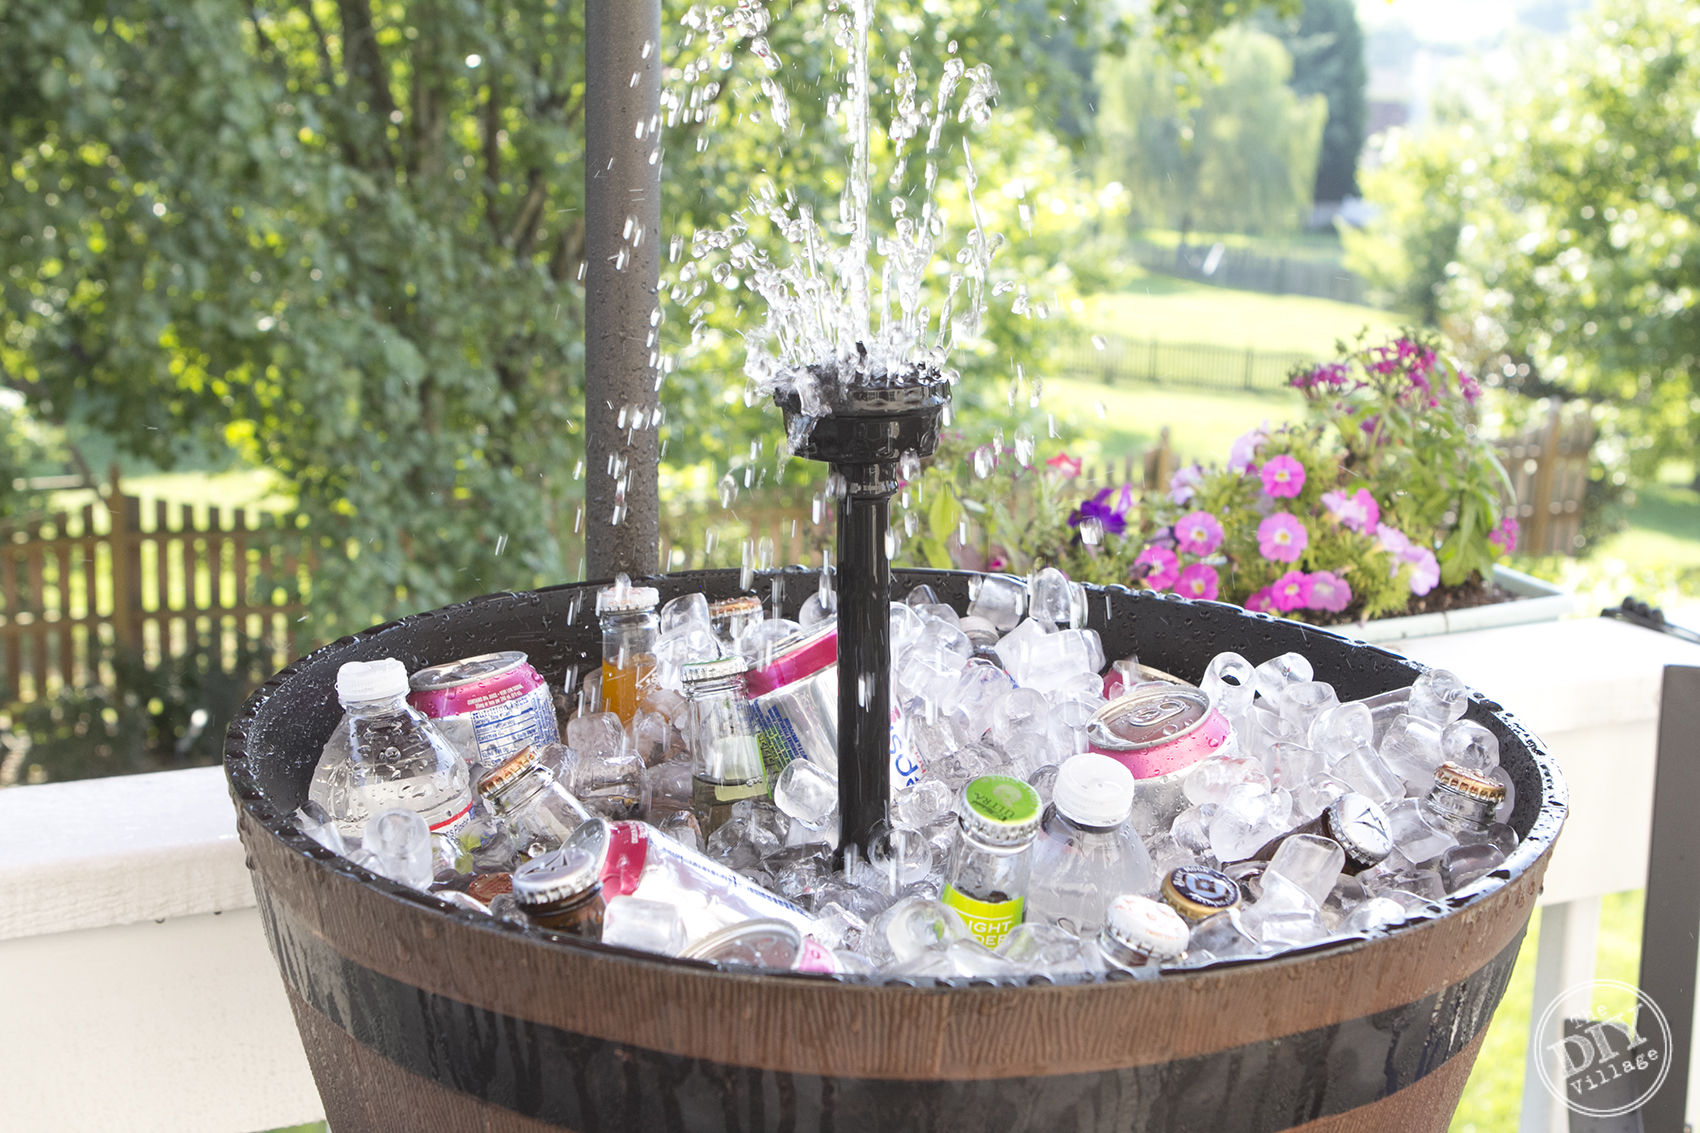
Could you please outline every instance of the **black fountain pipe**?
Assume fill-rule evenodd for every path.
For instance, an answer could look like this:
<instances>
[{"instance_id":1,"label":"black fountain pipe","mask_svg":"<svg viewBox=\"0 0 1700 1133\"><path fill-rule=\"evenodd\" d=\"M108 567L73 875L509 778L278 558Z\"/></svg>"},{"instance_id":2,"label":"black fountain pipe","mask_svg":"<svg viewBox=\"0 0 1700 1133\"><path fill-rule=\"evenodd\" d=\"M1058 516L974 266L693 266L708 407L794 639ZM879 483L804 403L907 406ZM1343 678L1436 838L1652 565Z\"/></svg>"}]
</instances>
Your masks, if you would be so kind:
<instances>
[{"instance_id":1,"label":"black fountain pipe","mask_svg":"<svg viewBox=\"0 0 1700 1133\"><path fill-rule=\"evenodd\" d=\"M586 295L585 366L586 553L589 578L605 578L621 572L642 576L656 571L659 540L658 467L659 463L658 326L657 320L660 259L660 163L661 0L593 0L585 6L586 87L585 94L586 201L585 214Z\"/></svg>"},{"instance_id":2,"label":"black fountain pipe","mask_svg":"<svg viewBox=\"0 0 1700 1133\"><path fill-rule=\"evenodd\" d=\"M936 374L913 372L889 387L839 389L834 366L810 368L827 401L820 416L805 414L796 388L782 387L774 396L784 413L795 456L828 462L843 483L838 502L838 657L839 697L838 742L841 864L853 846L863 859L887 819L891 777L890 662L890 567L886 542L889 502L899 487L900 466L905 456L928 457L936 450L939 421L950 396L950 385Z\"/></svg>"}]
</instances>

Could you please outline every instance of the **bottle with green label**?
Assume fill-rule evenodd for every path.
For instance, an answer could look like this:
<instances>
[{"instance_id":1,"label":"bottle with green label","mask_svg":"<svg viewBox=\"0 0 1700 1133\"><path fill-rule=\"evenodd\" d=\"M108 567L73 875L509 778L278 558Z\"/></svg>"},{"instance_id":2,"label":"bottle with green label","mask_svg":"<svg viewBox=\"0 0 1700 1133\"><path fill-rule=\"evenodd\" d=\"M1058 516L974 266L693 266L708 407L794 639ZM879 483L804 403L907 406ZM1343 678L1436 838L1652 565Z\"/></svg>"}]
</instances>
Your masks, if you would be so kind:
<instances>
[{"instance_id":1,"label":"bottle with green label","mask_svg":"<svg viewBox=\"0 0 1700 1133\"><path fill-rule=\"evenodd\" d=\"M759 745L759 725L745 689L746 662L736 657L691 663L682 667L685 689L690 705L688 742L693 757L693 810L705 838L726 823L736 802L770 793Z\"/></svg>"},{"instance_id":2,"label":"bottle with green label","mask_svg":"<svg viewBox=\"0 0 1700 1133\"><path fill-rule=\"evenodd\" d=\"M989 948L996 948L1006 933L1023 920L1031 866L1031 849L1040 826L1041 804L1037 792L1026 782L1009 776L993 775L976 778L965 787L958 811L958 829L952 853L949 874L941 900L962 915L972 935Z\"/></svg>"}]
</instances>

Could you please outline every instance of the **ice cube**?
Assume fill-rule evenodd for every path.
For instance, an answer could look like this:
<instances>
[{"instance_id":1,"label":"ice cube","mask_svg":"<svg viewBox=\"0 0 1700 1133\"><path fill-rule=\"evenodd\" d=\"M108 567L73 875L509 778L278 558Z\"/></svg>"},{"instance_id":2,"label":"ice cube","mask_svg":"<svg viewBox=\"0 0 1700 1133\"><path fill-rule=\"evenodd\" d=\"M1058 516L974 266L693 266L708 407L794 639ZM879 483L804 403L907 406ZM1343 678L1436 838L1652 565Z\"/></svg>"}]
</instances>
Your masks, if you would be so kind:
<instances>
[{"instance_id":1,"label":"ice cube","mask_svg":"<svg viewBox=\"0 0 1700 1133\"><path fill-rule=\"evenodd\" d=\"M1275 698L1290 684L1313 680L1314 670L1309 660L1302 655L1294 652L1288 652L1256 666L1254 681L1256 692L1264 698Z\"/></svg>"},{"instance_id":2,"label":"ice cube","mask_svg":"<svg viewBox=\"0 0 1700 1133\"><path fill-rule=\"evenodd\" d=\"M325 848L340 856L346 856L347 852L344 841L334 819L319 802L310 800L295 812L296 824L301 831Z\"/></svg>"},{"instance_id":3,"label":"ice cube","mask_svg":"<svg viewBox=\"0 0 1700 1133\"><path fill-rule=\"evenodd\" d=\"M1404 922L1408 915L1407 910L1398 902L1386 897L1377 896L1369 898L1356 906L1341 922L1338 930L1342 933L1369 933L1390 928Z\"/></svg>"},{"instance_id":4,"label":"ice cube","mask_svg":"<svg viewBox=\"0 0 1700 1133\"><path fill-rule=\"evenodd\" d=\"M1238 717L1250 709L1255 692L1255 669L1243 656L1234 652L1224 652L1217 655L1210 661L1200 686L1227 718Z\"/></svg>"},{"instance_id":5,"label":"ice cube","mask_svg":"<svg viewBox=\"0 0 1700 1133\"><path fill-rule=\"evenodd\" d=\"M1038 572L1031 581L1029 606L1034 617L1042 617L1059 627L1070 623L1071 606L1070 581L1065 574L1053 567L1046 567Z\"/></svg>"},{"instance_id":6,"label":"ice cube","mask_svg":"<svg viewBox=\"0 0 1700 1133\"><path fill-rule=\"evenodd\" d=\"M693 761L687 753L684 757L671 759L647 771L651 792L651 809L656 811L681 809L688 809L692 804L694 785Z\"/></svg>"},{"instance_id":7,"label":"ice cube","mask_svg":"<svg viewBox=\"0 0 1700 1133\"><path fill-rule=\"evenodd\" d=\"M1407 713L1429 721L1441 727L1462 717L1468 705L1468 690L1456 675L1446 670L1435 669L1421 675L1412 683Z\"/></svg>"},{"instance_id":8,"label":"ice cube","mask_svg":"<svg viewBox=\"0 0 1700 1133\"><path fill-rule=\"evenodd\" d=\"M1420 864L1433 859L1456 842L1450 834L1432 827L1423 816L1420 799L1402 799L1385 808L1390 832L1396 851L1407 863Z\"/></svg>"},{"instance_id":9,"label":"ice cube","mask_svg":"<svg viewBox=\"0 0 1700 1133\"><path fill-rule=\"evenodd\" d=\"M845 949L855 949L868 926L866 921L855 913L834 902L828 902L817 910L816 916L807 934L825 946L834 950Z\"/></svg>"},{"instance_id":10,"label":"ice cube","mask_svg":"<svg viewBox=\"0 0 1700 1133\"><path fill-rule=\"evenodd\" d=\"M940 704L944 709L960 714L968 737L978 739L992 728L994 710L998 703L1017 689L1013 681L1000 667L985 660L974 659L959 673L956 685L948 692Z\"/></svg>"},{"instance_id":11,"label":"ice cube","mask_svg":"<svg viewBox=\"0 0 1700 1133\"><path fill-rule=\"evenodd\" d=\"M773 800L778 809L812 830L820 830L832 824L838 804L838 780L808 759L792 759L781 771L773 788Z\"/></svg>"},{"instance_id":12,"label":"ice cube","mask_svg":"<svg viewBox=\"0 0 1700 1133\"><path fill-rule=\"evenodd\" d=\"M798 619L800 625L806 629L812 629L819 625L836 617L837 607L836 591L823 587L805 601L800 609Z\"/></svg>"},{"instance_id":13,"label":"ice cube","mask_svg":"<svg viewBox=\"0 0 1700 1133\"><path fill-rule=\"evenodd\" d=\"M1361 745L1373 745L1374 728L1372 713L1368 706L1357 700L1339 704L1317 716L1311 725L1308 734L1309 746L1333 759Z\"/></svg>"},{"instance_id":14,"label":"ice cube","mask_svg":"<svg viewBox=\"0 0 1700 1133\"><path fill-rule=\"evenodd\" d=\"M1060 764L1053 763L1044 765L1029 773L1026 779L1035 789L1040 798L1042 805L1049 805L1060 770Z\"/></svg>"},{"instance_id":15,"label":"ice cube","mask_svg":"<svg viewBox=\"0 0 1700 1133\"><path fill-rule=\"evenodd\" d=\"M1102 957L1092 939L1085 939L1055 925L1028 923L1015 926L1004 937L996 951L999 956L1027 972L1060 980L1097 974L1105 969Z\"/></svg>"},{"instance_id":16,"label":"ice cube","mask_svg":"<svg viewBox=\"0 0 1700 1133\"><path fill-rule=\"evenodd\" d=\"M1263 891L1257 902L1241 913L1241 925L1247 933L1260 939L1265 946L1295 947L1319 941L1328 934L1322 922L1320 906L1305 889L1278 873L1266 872L1263 877Z\"/></svg>"},{"instance_id":17,"label":"ice cube","mask_svg":"<svg viewBox=\"0 0 1700 1133\"><path fill-rule=\"evenodd\" d=\"M1497 846L1490 844L1479 844L1467 846L1454 846L1441 854L1438 865L1438 871L1447 894L1453 893L1503 865L1506 859L1504 852Z\"/></svg>"},{"instance_id":18,"label":"ice cube","mask_svg":"<svg viewBox=\"0 0 1700 1133\"><path fill-rule=\"evenodd\" d=\"M936 605L940 603L940 599L934 588L929 584L922 583L916 586L910 590L906 596L906 604L912 608L928 605Z\"/></svg>"},{"instance_id":19,"label":"ice cube","mask_svg":"<svg viewBox=\"0 0 1700 1133\"><path fill-rule=\"evenodd\" d=\"M601 940L605 944L664 955L675 956L683 952L687 943L686 929L677 907L668 902L649 900L624 895L613 897L606 902Z\"/></svg>"},{"instance_id":20,"label":"ice cube","mask_svg":"<svg viewBox=\"0 0 1700 1133\"><path fill-rule=\"evenodd\" d=\"M613 821L641 819L651 806L651 793L647 769L637 752L617 746L611 751L580 747L568 770L566 785L587 810ZM618 718L608 713L608 717L618 724ZM591 738L601 742L606 736Z\"/></svg>"},{"instance_id":21,"label":"ice cube","mask_svg":"<svg viewBox=\"0 0 1700 1133\"><path fill-rule=\"evenodd\" d=\"M893 800L892 812L897 821L906 826L924 828L943 816L950 813L954 800L953 792L947 784L935 777L928 776L912 786L900 791Z\"/></svg>"},{"instance_id":22,"label":"ice cube","mask_svg":"<svg viewBox=\"0 0 1700 1133\"><path fill-rule=\"evenodd\" d=\"M1317 681L1303 681L1290 684L1275 700L1280 712L1308 736L1309 730L1318 717L1338 706L1340 702L1332 685Z\"/></svg>"},{"instance_id":23,"label":"ice cube","mask_svg":"<svg viewBox=\"0 0 1700 1133\"><path fill-rule=\"evenodd\" d=\"M953 940L942 948L930 950L907 962L895 965L888 970L887 975L949 979L988 978L1019 975L1022 969L1002 958L975 939Z\"/></svg>"},{"instance_id":24,"label":"ice cube","mask_svg":"<svg viewBox=\"0 0 1700 1133\"><path fill-rule=\"evenodd\" d=\"M1192 930L1188 946L1189 956L1198 953L1205 953L1214 958L1226 958L1253 955L1259 951L1258 943L1243 927L1243 912L1236 908L1214 914L1199 922Z\"/></svg>"},{"instance_id":25,"label":"ice cube","mask_svg":"<svg viewBox=\"0 0 1700 1133\"><path fill-rule=\"evenodd\" d=\"M1209 828L1220 809L1219 803L1203 803L1184 810L1173 820L1169 832L1175 844L1184 852L1196 858L1211 854Z\"/></svg>"},{"instance_id":26,"label":"ice cube","mask_svg":"<svg viewBox=\"0 0 1700 1133\"><path fill-rule=\"evenodd\" d=\"M1230 862L1245 859L1282 831L1273 817L1277 810L1277 803L1265 784L1242 782L1231 788L1210 825L1210 850L1219 861Z\"/></svg>"},{"instance_id":27,"label":"ice cube","mask_svg":"<svg viewBox=\"0 0 1700 1133\"><path fill-rule=\"evenodd\" d=\"M955 653L965 663L973 654L973 646L967 636L954 622L948 623L938 620L931 620L924 626L913 648L927 647L943 652Z\"/></svg>"},{"instance_id":28,"label":"ice cube","mask_svg":"<svg viewBox=\"0 0 1700 1133\"><path fill-rule=\"evenodd\" d=\"M1362 794L1383 805L1404 797L1406 792L1405 781L1386 765L1372 748L1364 745L1356 748L1335 763L1330 772L1331 776L1351 786L1357 793Z\"/></svg>"},{"instance_id":29,"label":"ice cube","mask_svg":"<svg viewBox=\"0 0 1700 1133\"><path fill-rule=\"evenodd\" d=\"M935 863L934 849L921 830L913 827L898 825L888 827L881 831L868 847L868 863L881 877L888 892L896 894L906 887L922 881L933 872Z\"/></svg>"},{"instance_id":30,"label":"ice cube","mask_svg":"<svg viewBox=\"0 0 1700 1133\"><path fill-rule=\"evenodd\" d=\"M1277 848L1267 871L1278 873L1307 893L1319 906L1326 901L1341 873L1345 860L1344 851L1332 839L1306 834L1294 834L1283 840Z\"/></svg>"},{"instance_id":31,"label":"ice cube","mask_svg":"<svg viewBox=\"0 0 1700 1133\"><path fill-rule=\"evenodd\" d=\"M378 812L367 823L362 836L362 847L368 858L362 864L373 871L400 883L422 891L428 889L434 880L434 862L431 830L423 817L410 809L395 807Z\"/></svg>"},{"instance_id":32,"label":"ice cube","mask_svg":"<svg viewBox=\"0 0 1700 1133\"><path fill-rule=\"evenodd\" d=\"M923 620L929 622L940 622L952 628L960 628L960 617L952 606L942 603L920 605L914 607Z\"/></svg>"},{"instance_id":33,"label":"ice cube","mask_svg":"<svg viewBox=\"0 0 1700 1133\"><path fill-rule=\"evenodd\" d=\"M1267 762L1273 744L1280 742L1303 744L1307 741L1306 733L1299 725L1269 706L1271 702L1260 701L1241 718L1250 743L1241 745L1245 751Z\"/></svg>"},{"instance_id":34,"label":"ice cube","mask_svg":"<svg viewBox=\"0 0 1700 1133\"><path fill-rule=\"evenodd\" d=\"M1471 721L1459 720L1447 725L1441 735L1441 749L1444 760L1456 763L1472 771L1489 772L1499 767L1499 743L1496 736L1486 728Z\"/></svg>"},{"instance_id":35,"label":"ice cube","mask_svg":"<svg viewBox=\"0 0 1700 1133\"><path fill-rule=\"evenodd\" d=\"M904 603L892 602L890 606L890 631L891 655L895 658L919 637L924 624L920 616L910 607Z\"/></svg>"},{"instance_id":36,"label":"ice cube","mask_svg":"<svg viewBox=\"0 0 1700 1133\"><path fill-rule=\"evenodd\" d=\"M673 838L681 844L700 853L706 848L700 825L692 811L686 807L668 811L653 823L661 832Z\"/></svg>"},{"instance_id":37,"label":"ice cube","mask_svg":"<svg viewBox=\"0 0 1700 1133\"><path fill-rule=\"evenodd\" d=\"M659 631L663 634L690 625L699 625L707 631L713 628L706 595L698 592L683 595L668 602L661 607L658 617Z\"/></svg>"},{"instance_id":38,"label":"ice cube","mask_svg":"<svg viewBox=\"0 0 1700 1133\"><path fill-rule=\"evenodd\" d=\"M1050 710L1050 705L1044 694L1028 688L1017 688L1000 698L992 708L990 733L993 740L1001 745L1017 730L1045 720Z\"/></svg>"},{"instance_id":39,"label":"ice cube","mask_svg":"<svg viewBox=\"0 0 1700 1133\"><path fill-rule=\"evenodd\" d=\"M583 755L608 754L618 753L624 745L625 732L619 716L613 713L581 713L568 722L566 744Z\"/></svg>"},{"instance_id":40,"label":"ice cube","mask_svg":"<svg viewBox=\"0 0 1700 1133\"><path fill-rule=\"evenodd\" d=\"M801 623L781 618L773 618L754 623L748 627L738 641L738 651L750 664L752 668L762 668L769 664L777 647L783 642L799 633L802 628Z\"/></svg>"},{"instance_id":41,"label":"ice cube","mask_svg":"<svg viewBox=\"0 0 1700 1133\"><path fill-rule=\"evenodd\" d=\"M659 713L639 710L634 715L629 734L633 748L648 767L655 767L667 759L671 727L666 717Z\"/></svg>"},{"instance_id":42,"label":"ice cube","mask_svg":"<svg viewBox=\"0 0 1700 1133\"><path fill-rule=\"evenodd\" d=\"M1321 753L1299 744L1277 742L1269 748L1268 768L1272 784L1296 793L1315 779L1323 777L1328 772L1328 762Z\"/></svg>"},{"instance_id":43,"label":"ice cube","mask_svg":"<svg viewBox=\"0 0 1700 1133\"><path fill-rule=\"evenodd\" d=\"M1415 790L1426 791L1435 770L1444 759L1443 736L1440 727L1428 720L1407 714L1402 714L1396 717L1383 736L1379 749L1383 762Z\"/></svg>"},{"instance_id":44,"label":"ice cube","mask_svg":"<svg viewBox=\"0 0 1700 1133\"><path fill-rule=\"evenodd\" d=\"M1198 762L1183 782L1183 789L1187 799L1196 804L1224 802L1233 788L1242 783L1250 783L1266 789L1270 786L1270 780L1261 760L1234 750L1222 750Z\"/></svg>"},{"instance_id":45,"label":"ice cube","mask_svg":"<svg viewBox=\"0 0 1700 1133\"><path fill-rule=\"evenodd\" d=\"M988 620L998 631L1012 630L1019 622L1026 603L1026 587L1015 579L994 575L987 575L979 579L978 590L968 608L968 614Z\"/></svg>"},{"instance_id":46,"label":"ice cube","mask_svg":"<svg viewBox=\"0 0 1700 1133\"><path fill-rule=\"evenodd\" d=\"M936 900L910 897L898 901L882 913L873 924L869 934L896 963L901 964L918 958L926 951L945 947L954 941L968 939L967 928L960 915L953 909Z\"/></svg>"},{"instance_id":47,"label":"ice cube","mask_svg":"<svg viewBox=\"0 0 1700 1133\"><path fill-rule=\"evenodd\" d=\"M1326 775L1313 778L1294 792L1294 818L1297 823L1307 822L1317 817L1335 800L1351 792L1350 787L1331 776Z\"/></svg>"}]
</instances>

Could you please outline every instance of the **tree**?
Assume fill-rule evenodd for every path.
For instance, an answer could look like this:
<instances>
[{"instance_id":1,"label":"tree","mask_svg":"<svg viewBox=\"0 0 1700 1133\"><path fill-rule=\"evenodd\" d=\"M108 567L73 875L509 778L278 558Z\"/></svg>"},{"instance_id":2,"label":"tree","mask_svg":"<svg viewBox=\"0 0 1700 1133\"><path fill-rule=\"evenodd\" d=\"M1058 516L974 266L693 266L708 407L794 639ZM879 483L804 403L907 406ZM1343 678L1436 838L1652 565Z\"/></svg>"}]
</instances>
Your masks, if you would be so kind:
<instances>
[{"instance_id":1,"label":"tree","mask_svg":"<svg viewBox=\"0 0 1700 1133\"><path fill-rule=\"evenodd\" d=\"M1156 44L1137 45L1121 59L1105 58L1100 66L1103 106L1099 121L1104 173L1132 190L1135 213L1145 225L1220 232L1282 232L1298 226L1311 205L1326 104L1321 95L1301 96L1287 85L1293 63L1279 41L1268 34L1238 27L1218 33L1198 59L1176 59Z\"/></svg>"},{"instance_id":2,"label":"tree","mask_svg":"<svg viewBox=\"0 0 1700 1133\"><path fill-rule=\"evenodd\" d=\"M202 437L285 476L320 550L310 598L319 637L489 590L570 579L576 562L582 403L582 15L562 0L446 4L443 0L252 0L11 0L0 12L8 65L0 74L0 360L8 382L50 419L71 405L133 452L170 464L178 437ZM783 68L772 76L758 53L742 50L714 72L715 144L698 153L707 126L684 120L667 130L664 215L674 233L723 222L756 172L826 201L843 177L842 149L823 94L837 84L827 3L801 3L737 8L739 18L761 18ZM1067 146L1037 124L1061 121L1086 98L1076 55L1142 32L1191 43L1238 9L1234 0L1156 4L1142 25L1112 22L1099 2L1028 0L1003 8L958 0L903 1L882 8L882 47L912 45L922 83L937 82L949 42L1002 77L1006 156L987 166L1069 160ZM725 460L775 429L772 419L728 404L725 358L741 317L732 296L664 389L669 461ZM978 368L999 371L1021 360L1032 322L1006 301ZM781 138L737 111L759 105L763 80L778 82L795 112ZM669 46L687 8L668 3Z\"/></svg>"},{"instance_id":3,"label":"tree","mask_svg":"<svg viewBox=\"0 0 1700 1133\"><path fill-rule=\"evenodd\" d=\"M1357 169L1368 126L1367 73L1364 39L1353 0L1306 0L1300 17L1277 22L1280 37L1294 60L1290 86L1301 95L1323 94L1328 108L1317 167L1314 196L1317 201L1338 201L1358 194Z\"/></svg>"},{"instance_id":4,"label":"tree","mask_svg":"<svg viewBox=\"0 0 1700 1133\"><path fill-rule=\"evenodd\" d=\"M1694 168L1700 154L1694 124L1700 117L1700 37L1690 4L1655 0L1646 4L1610 3L1591 16L1583 37L1529 63L1523 76L1494 92L1485 114L1401 153L1370 191L1386 212L1370 239L1406 249L1406 264L1389 257L1389 275L1404 275L1409 293L1425 288L1435 297L1432 311L1446 330L1472 353L1487 379L1527 394L1586 398L1608 408L1600 420L1637 474L1649 474L1666 458L1691 456L1700 438L1700 387L1693 376L1700 349L1700 190ZM1357 248L1362 266L1374 258L1368 241Z\"/></svg>"}]
</instances>

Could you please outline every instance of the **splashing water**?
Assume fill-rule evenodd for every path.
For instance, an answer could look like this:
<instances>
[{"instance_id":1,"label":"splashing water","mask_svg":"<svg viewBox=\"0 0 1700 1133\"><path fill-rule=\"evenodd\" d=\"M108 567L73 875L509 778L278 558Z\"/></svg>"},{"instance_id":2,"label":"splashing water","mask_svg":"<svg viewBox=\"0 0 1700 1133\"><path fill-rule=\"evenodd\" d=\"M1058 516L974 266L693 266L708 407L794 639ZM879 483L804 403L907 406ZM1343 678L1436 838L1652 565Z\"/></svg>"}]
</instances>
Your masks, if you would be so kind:
<instances>
[{"instance_id":1,"label":"splashing water","mask_svg":"<svg viewBox=\"0 0 1700 1133\"><path fill-rule=\"evenodd\" d=\"M850 0L831 15L834 44L847 55L846 92L828 96L828 111L841 115L852 151L850 175L840 199L836 228L849 238L837 244L809 206L768 183L750 195L751 209L734 214L724 229L698 229L668 295L677 302L695 301L706 291L698 261L714 257L708 280L730 291L745 286L767 304L766 321L745 331L747 399L795 388L806 416L821 417L850 387L879 388L942 377L955 382L948 362L956 347L980 332L991 260L1004 237L987 233L975 193L979 182L965 138L957 170L970 212L936 311L929 303L927 285L934 260L948 242L949 213L936 199L941 163L951 157L943 138L947 123L987 125L998 91L988 67L959 60L954 41L935 92L922 91L908 51L899 52L889 120L883 127L894 154L884 183L890 192L891 232L876 232L873 218L876 184L869 136L877 128L872 117L869 36L874 18L873 0ZM754 0L741 0L733 9L692 7L683 20L687 42L700 33L711 49L745 42L767 71L759 87L781 129L791 120L783 89L771 77L784 65L765 38L768 15ZM670 125L682 119L711 123L719 110L720 81L708 79L710 55L683 68L684 88L670 88L662 97ZM789 247L787 262L778 262L748 237L752 218L764 219ZM922 188L904 195L901 189L912 157L924 160ZM707 315L700 304L691 317L698 326ZM730 67L729 53L715 61L722 71Z\"/></svg>"}]
</instances>

